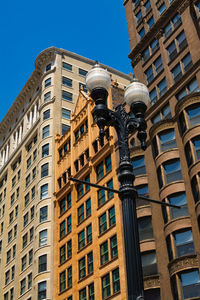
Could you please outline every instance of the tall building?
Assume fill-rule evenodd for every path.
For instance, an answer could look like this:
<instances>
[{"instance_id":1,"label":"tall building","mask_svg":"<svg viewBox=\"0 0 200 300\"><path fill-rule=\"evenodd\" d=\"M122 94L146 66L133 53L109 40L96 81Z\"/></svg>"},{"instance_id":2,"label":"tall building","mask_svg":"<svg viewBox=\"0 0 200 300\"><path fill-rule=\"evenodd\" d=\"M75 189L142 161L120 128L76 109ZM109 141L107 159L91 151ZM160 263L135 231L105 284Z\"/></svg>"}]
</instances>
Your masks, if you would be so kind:
<instances>
[{"instance_id":1,"label":"tall building","mask_svg":"<svg viewBox=\"0 0 200 300\"><path fill-rule=\"evenodd\" d=\"M200 172L200 42L200 1L190 0L125 0L124 4L126 13L131 51L129 55L133 66L135 75L139 80L147 85L150 93L151 106L148 110L146 116L149 134L147 144L147 150L142 153L135 138L131 138L131 153L133 166L136 178L135 184L139 194L168 203L179 205L181 209L169 208L163 208L159 205L138 201L137 211L140 234L140 244L146 293L148 299L176 300L189 299L200 299Z\"/></svg>"},{"instance_id":2,"label":"tall building","mask_svg":"<svg viewBox=\"0 0 200 300\"><path fill-rule=\"evenodd\" d=\"M55 141L56 134L64 134L70 127L70 121L80 89L85 93L85 75L95 62L65 50L52 47L40 53L35 62L35 69L2 121L0 125L0 273L0 298L4 300L19 299L28 300L53 299L54 265L53 255L54 243L54 201ZM122 88L130 82L128 76L105 65L117 85Z\"/></svg>"},{"instance_id":3,"label":"tall building","mask_svg":"<svg viewBox=\"0 0 200 300\"><path fill-rule=\"evenodd\" d=\"M118 188L117 172L118 162L116 159L115 134L112 128L107 128L103 146L101 146L98 138L99 134L99 129L93 117L94 103L92 99L80 92L74 114L71 120L71 129L63 136L57 136L56 141L56 151L55 156L56 162L55 171L55 227L54 268L55 272L54 281L55 290L54 299L64 299L68 300L77 299L81 300L86 299L106 299L112 297L112 299L127 300L126 289L125 262L123 242L123 227L121 213L121 204L118 196L112 192L99 189L80 183L74 182L69 180L69 176L82 180L113 188ZM111 109L113 105L113 99L120 99L119 95L124 93L117 87L113 86L110 92L107 103Z\"/></svg>"}]
</instances>

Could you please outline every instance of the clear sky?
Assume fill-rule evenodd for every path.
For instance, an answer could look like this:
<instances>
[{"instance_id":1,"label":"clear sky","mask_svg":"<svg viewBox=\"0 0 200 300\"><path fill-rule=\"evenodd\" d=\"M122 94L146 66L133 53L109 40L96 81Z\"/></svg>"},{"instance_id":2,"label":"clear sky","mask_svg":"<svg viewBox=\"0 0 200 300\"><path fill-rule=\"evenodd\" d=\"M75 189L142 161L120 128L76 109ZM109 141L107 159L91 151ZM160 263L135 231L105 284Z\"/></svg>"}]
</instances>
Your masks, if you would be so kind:
<instances>
[{"instance_id":1,"label":"clear sky","mask_svg":"<svg viewBox=\"0 0 200 300\"><path fill-rule=\"evenodd\" d=\"M126 73L132 72L130 61L128 57L130 50L127 26L126 22L125 11L122 0L59 0L55 1L49 0L25 0L12 0L1 2L0 23L1 32L0 39L1 44L0 51L1 62L0 83L1 92L0 95L0 122L28 79L34 69L34 63L37 56L43 49L53 46L71 51L91 59L96 60Z\"/></svg>"}]
</instances>

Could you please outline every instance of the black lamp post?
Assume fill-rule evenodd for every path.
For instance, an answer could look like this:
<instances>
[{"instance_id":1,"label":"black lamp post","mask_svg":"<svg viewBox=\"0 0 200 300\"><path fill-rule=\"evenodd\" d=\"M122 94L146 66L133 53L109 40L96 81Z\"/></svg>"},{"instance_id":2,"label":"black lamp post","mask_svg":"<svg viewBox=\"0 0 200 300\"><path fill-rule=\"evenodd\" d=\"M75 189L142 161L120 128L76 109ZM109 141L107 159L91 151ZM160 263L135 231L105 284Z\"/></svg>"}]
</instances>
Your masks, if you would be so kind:
<instances>
[{"instance_id":1,"label":"black lamp post","mask_svg":"<svg viewBox=\"0 0 200 300\"><path fill-rule=\"evenodd\" d=\"M123 215L124 235L127 279L128 300L140 300L144 299L143 290L143 280L141 259L138 228L136 210L136 201L137 193L133 185L134 177L132 164L131 163L128 142L128 135L137 129L137 136L141 143L141 147L144 151L146 147L146 123L144 119L144 115L149 101L149 94L146 86L135 79L126 87L124 98L126 103L130 105L130 112L134 114L134 118L127 114L122 105L117 106L114 112L108 108L106 102L111 82L109 73L97 64L88 72L86 79L86 84L96 105L93 113L96 115L96 121L100 131L100 141L103 141L105 126L113 126L117 132L118 140L120 162L119 163L119 174L118 179L120 183L119 196L122 202Z\"/></svg>"}]
</instances>

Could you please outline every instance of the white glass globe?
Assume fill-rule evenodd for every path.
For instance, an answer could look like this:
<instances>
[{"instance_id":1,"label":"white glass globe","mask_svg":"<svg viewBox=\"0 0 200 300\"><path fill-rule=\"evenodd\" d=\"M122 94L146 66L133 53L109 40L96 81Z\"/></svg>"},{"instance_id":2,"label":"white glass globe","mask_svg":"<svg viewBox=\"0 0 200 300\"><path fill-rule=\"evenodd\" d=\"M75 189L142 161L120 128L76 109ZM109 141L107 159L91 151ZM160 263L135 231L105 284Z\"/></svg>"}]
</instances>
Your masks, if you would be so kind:
<instances>
[{"instance_id":1,"label":"white glass globe","mask_svg":"<svg viewBox=\"0 0 200 300\"><path fill-rule=\"evenodd\" d=\"M87 73L86 78L86 83L87 89L91 92L93 89L98 88L105 88L108 92L111 84L110 74L109 76L109 74L105 69L101 68L99 64L97 64Z\"/></svg>"},{"instance_id":2,"label":"white glass globe","mask_svg":"<svg viewBox=\"0 0 200 300\"><path fill-rule=\"evenodd\" d=\"M149 97L149 93L147 88L146 85L143 84L139 82L138 81L137 79L133 79L133 82L132 82L125 88L124 99L126 103L127 103L130 107L132 103L139 101L143 102L146 106L148 106L150 102Z\"/></svg>"}]
</instances>

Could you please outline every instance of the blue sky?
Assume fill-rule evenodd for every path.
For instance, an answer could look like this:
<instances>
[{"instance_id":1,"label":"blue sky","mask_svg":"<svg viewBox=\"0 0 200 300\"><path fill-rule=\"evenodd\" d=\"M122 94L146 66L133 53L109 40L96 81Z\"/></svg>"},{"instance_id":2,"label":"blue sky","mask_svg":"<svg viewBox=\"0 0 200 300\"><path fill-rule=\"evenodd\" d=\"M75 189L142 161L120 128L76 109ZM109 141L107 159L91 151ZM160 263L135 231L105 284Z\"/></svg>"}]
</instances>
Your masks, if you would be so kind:
<instances>
[{"instance_id":1,"label":"blue sky","mask_svg":"<svg viewBox=\"0 0 200 300\"><path fill-rule=\"evenodd\" d=\"M1 40L1 45L0 49L1 59L0 86L1 90L0 99L0 121L1 121L31 74L34 69L34 62L38 54L47 47L53 46L71 51L91 59L96 60L119 70L123 72L128 73L132 71L131 65L128 56L130 49L125 13L125 9L123 5L123 0L61 0L54 1L50 0L20 1L11 0L2 2L0 16Z\"/></svg>"}]
</instances>

